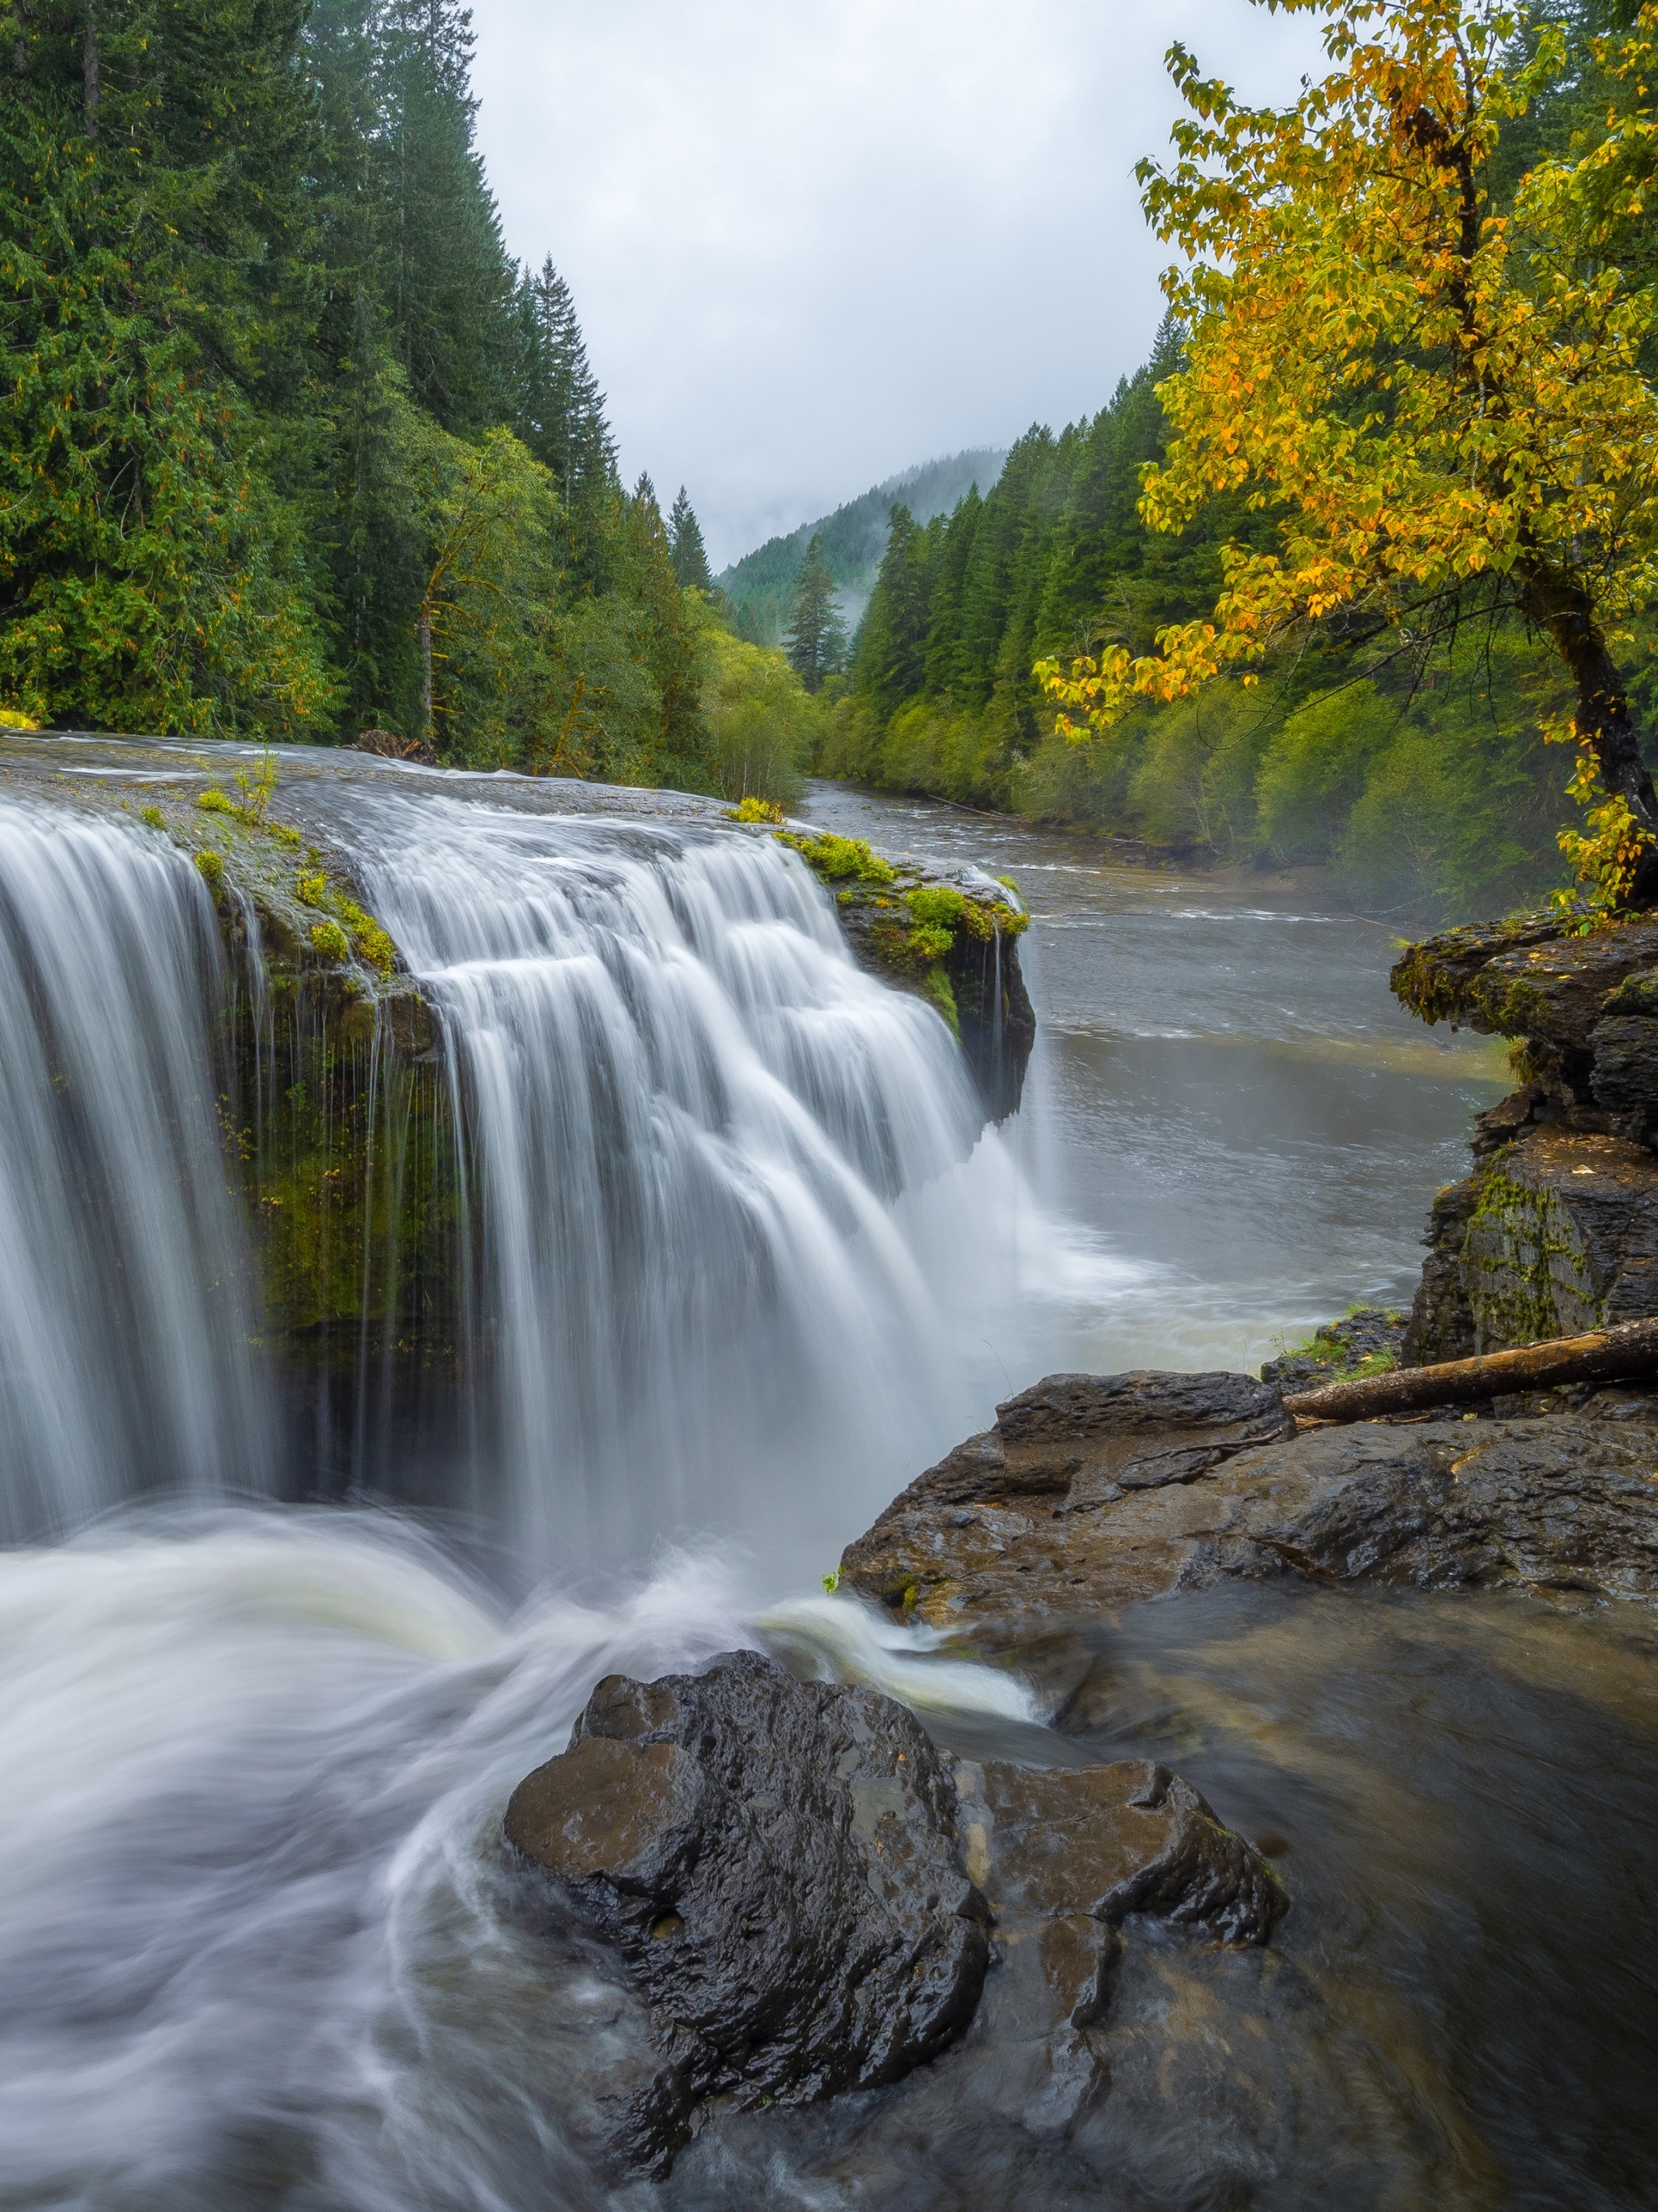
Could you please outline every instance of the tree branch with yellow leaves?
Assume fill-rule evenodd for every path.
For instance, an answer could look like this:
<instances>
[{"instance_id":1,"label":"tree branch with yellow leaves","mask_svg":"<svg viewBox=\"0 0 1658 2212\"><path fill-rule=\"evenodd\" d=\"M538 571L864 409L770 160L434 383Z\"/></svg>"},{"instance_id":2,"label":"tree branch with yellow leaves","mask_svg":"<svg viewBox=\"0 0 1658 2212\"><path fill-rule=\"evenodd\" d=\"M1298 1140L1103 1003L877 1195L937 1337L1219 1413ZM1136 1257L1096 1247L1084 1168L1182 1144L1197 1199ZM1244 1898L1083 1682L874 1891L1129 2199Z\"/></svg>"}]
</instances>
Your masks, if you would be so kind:
<instances>
[{"instance_id":1,"label":"tree branch with yellow leaves","mask_svg":"<svg viewBox=\"0 0 1658 2212\"><path fill-rule=\"evenodd\" d=\"M1658 320L1658 294L1643 272L1620 268L1612 249L1643 212L1658 161L1658 0L1642 7L1633 32L1598 45L1614 101L1599 143L1537 163L1507 207L1494 205L1488 181L1500 136L1565 63L1559 36L1547 33L1521 64L1512 9L1444 0L1257 0L1257 4L1321 16L1330 71L1287 110L1246 108L1176 46L1169 64L1189 111L1174 127L1175 161L1139 167L1148 219L1181 256L1163 286L1188 335L1183 368L1158 389L1174 435L1163 463L1144 472L1140 512L1153 528L1179 532L1228 493L1277 520L1273 550L1229 545L1213 617L1164 629L1146 656L1121 647L1037 670L1068 738L1108 731L1139 700L1173 700L1226 672L1251 672L1309 626L1339 614L1404 624L1424 609L1513 608L1552 645L1575 686L1573 793L1588 806L1586 830L1562 832L1591 908L1658 907L1658 805L1618 659L1658 596L1658 403L1646 365Z\"/></svg>"}]
</instances>

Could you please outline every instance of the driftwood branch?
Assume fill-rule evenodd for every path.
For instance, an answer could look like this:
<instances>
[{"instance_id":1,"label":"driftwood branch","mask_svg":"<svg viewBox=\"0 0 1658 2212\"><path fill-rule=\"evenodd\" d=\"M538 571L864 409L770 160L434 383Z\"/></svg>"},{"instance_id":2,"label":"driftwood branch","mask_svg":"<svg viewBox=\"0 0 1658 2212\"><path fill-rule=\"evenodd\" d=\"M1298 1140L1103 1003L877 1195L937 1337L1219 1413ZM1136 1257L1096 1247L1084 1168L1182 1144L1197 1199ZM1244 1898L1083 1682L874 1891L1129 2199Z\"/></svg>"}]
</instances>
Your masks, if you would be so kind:
<instances>
[{"instance_id":1,"label":"driftwood branch","mask_svg":"<svg viewBox=\"0 0 1658 2212\"><path fill-rule=\"evenodd\" d=\"M1548 1340L1492 1354L1418 1368L1395 1370L1383 1374L1285 1395L1285 1408L1300 1419L1349 1422L1569 1383L1601 1382L1658 1373L1658 1318L1647 1318L1574 1337Z\"/></svg>"}]
</instances>

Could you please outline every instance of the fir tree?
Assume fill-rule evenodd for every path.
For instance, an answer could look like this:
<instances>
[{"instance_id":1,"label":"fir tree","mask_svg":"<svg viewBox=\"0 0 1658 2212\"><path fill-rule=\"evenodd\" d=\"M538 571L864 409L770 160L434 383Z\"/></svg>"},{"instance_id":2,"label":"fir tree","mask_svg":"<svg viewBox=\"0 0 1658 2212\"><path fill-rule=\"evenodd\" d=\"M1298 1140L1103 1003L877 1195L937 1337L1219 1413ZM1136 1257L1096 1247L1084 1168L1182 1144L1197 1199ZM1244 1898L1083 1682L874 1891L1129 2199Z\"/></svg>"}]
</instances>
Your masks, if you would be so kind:
<instances>
[{"instance_id":1,"label":"fir tree","mask_svg":"<svg viewBox=\"0 0 1658 2212\"><path fill-rule=\"evenodd\" d=\"M522 273L516 298L520 342L517 432L536 458L550 471L568 507L578 506L582 497L615 484L616 448L604 416L604 397L592 374L568 285L548 257L537 274Z\"/></svg>"},{"instance_id":2,"label":"fir tree","mask_svg":"<svg viewBox=\"0 0 1658 2212\"><path fill-rule=\"evenodd\" d=\"M836 601L835 586L823 556L821 538L814 534L793 594L789 628L785 639L785 653L809 693L820 690L826 677L841 667L846 645L846 628Z\"/></svg>"},{"instance_id":3,"label":"fir tree","mask_svg":"<svg viewBox=\"0 0 1658 2212\"><path fill-rule=\"evenodd\" d=\"M380 20L379 64L384 137L381 167L390 202L386 281L388 310L399 360L416 397L444 428L465 434L500 422L512 412L513 349L509 306L516 274L502 243L499 218L474 143L476 106L468 84L474 37L470 10L450 0L388 0Z\"/></svg>"},{"instance_id":4,"label":"fir tree","mask_svg":"<svg viewBox=\"0 0 1658 2212\"><path fill-rule=\"evenodd\" d=\"M669 539L675 574L681 586L712 593L713 581L702 536L685 487L682 484L669 516Z\"/></svg>"}]
</instances>

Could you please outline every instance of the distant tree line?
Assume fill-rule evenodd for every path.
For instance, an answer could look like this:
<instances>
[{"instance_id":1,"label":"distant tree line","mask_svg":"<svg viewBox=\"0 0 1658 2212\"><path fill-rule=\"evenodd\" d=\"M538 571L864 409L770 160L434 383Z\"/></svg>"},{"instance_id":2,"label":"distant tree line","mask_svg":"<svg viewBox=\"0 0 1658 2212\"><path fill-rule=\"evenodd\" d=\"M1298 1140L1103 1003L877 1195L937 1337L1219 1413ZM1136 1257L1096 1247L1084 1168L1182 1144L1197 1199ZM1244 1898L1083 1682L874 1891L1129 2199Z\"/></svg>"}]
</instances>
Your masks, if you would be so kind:
<instances>
[{"instance_id":1,"label":"distant tree line","mask_svg":"<svg viewBox=\"0 0 1658 2212\"><path fill-rule=\"evenodd\" d=\"M10 0L0 11L0 704L58 726L346 740L379 727L442 760L716 787L719 746L702 707L712 619L707 552L683 490L665 522L647 479L627 491L568 286L551 263L520 268L508 254L474 139L471 15L454 0Z\"/></svg>"}]
</instances>

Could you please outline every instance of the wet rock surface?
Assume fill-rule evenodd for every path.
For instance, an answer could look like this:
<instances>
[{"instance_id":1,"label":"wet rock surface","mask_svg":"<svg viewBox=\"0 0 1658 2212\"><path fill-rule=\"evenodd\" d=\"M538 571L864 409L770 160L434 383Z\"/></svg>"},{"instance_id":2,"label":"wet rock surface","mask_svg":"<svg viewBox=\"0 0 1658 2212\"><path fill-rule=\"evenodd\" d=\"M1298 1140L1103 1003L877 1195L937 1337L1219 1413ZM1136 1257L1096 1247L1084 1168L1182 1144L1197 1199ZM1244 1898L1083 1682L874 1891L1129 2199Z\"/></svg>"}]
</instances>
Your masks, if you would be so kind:
<instances>
[{"instance_id":1,"label":"wet rock surface","mask_svg":"<svg viewBox=\"0 0 1658 2212\"><path fill-rule=\"evenodd\" d=\"M611 1676L597 1686L566 1752L526 1778L512 1796L504 1828L513 1850L547 1875L586 1935L623 1969L581 2086L599 2146L616 2166L665 2173L692 2135L744 2113L814 2106L832 2096L884 2090L913 2102L912 2070L950 2052L972 2021L970 2082L951 2057L923 2074L957 2106L980 2079L1008 2118L1029 2089L1066 2106L1105 2097L1111 2071L1089 2039L1108 2017L1134 1926L1151 1921L1183 1934L1207 1956L1266 1943L1286 1903L1265 1860L1181 1778L1149 1759L1049 1770L941 1753L906 1710L870 1691L795 1680L768 1658L738 1652L700 1674L646 1683Z\"/></svg>"},{"instance_id":2,"label":"wet rock surface","mask_svg":"<svg viewBox=\"0 0 1658 2212\"><path fill-rule=\"evenodd\" d=\"M556 1878L585 1922L618 1950L645 1999L664 2063L619 2118L615 2147L629 2162L663 2171L688 2136L692 2110L711 2095L787 2105L895 2080L943 2047L972 2016L988 1957L983 1905L957 1863L954 1789L924 1730L903 1708L872 1692L797 1682L767 1658L739 1652L701 1674L644 1684L618 1675L598 1685L566 1751L528 1777L513 1794L505 1820L508 1843Z\"/></svg>"},{"instance_id":3,"label":"wet rock surface","mask_svg":"<svg viewBox=\"0 0 1658 2212\"><path fill-rule=\"evenodd\" d=\"M945 1627L1084 1618L1140 1600L1241 1577L1436 1589L1479 1585L1566 1599L1658 1598L1658 1402L1643 1393L1600 1393L1584 1407L1552 1411L1503 1406L1502 1419L1448 1418L1294 1431L1273 1391L1241 1377L1145 1375L1098 1378L1057 1377L1003 1409L1012 1423L972 1439L918 1479L842 1556L841 1581L902 1615ZM1100 1408L1118 1408L1109 1468L1097 1457ZM1029 1399L1050 1407L1042 1443L1024 1439ZM1209 1455L1192 1451L1206 1400L1213 1413ZM1123 1416L1136 1399L1145 1417L1135 1428ZM1067 1431L1059 1409L1069 1403L1078 1415Z\"/></svg>"},{"instance_id":4,"label":"wet rock surface","mask_svg":"<svg viewBox=\"0 0 1658 2212\"><path fill-rule=\"evenodd\" d=\"M1452 1359L1644 1317L1658 1310L1658 1160L1650 1150L1625 1138L1546 1125L1529 1127L1488 1153L1473 1176L1437 1195L1428 1230L1429 1253L1406 1338L1407 1364Z\"/></svg>"}]
</instances>

